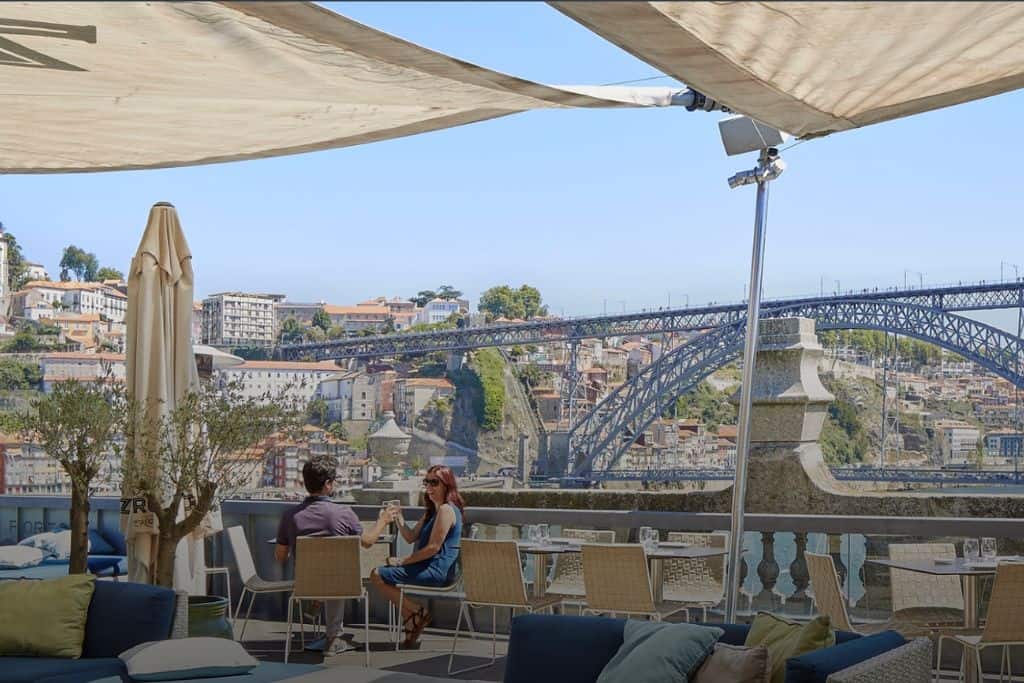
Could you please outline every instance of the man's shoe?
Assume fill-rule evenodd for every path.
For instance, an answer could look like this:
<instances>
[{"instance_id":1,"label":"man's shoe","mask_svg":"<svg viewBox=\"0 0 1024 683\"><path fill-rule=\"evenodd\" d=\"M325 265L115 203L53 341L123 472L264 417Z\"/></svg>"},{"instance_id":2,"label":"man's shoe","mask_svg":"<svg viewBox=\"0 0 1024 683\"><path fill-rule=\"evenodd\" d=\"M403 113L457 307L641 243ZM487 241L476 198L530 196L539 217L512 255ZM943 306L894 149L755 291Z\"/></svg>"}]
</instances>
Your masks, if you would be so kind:
<instances>
[{"instance_id":1,"label":"man's shoe","mask_svg":"<svg viewBox=\"0 0 1024 683\"><path fill-rule=\"evenodd\" d=\"M324 652L327 644L326 638L321 637L307 643L305 646L305 651L318 652Z\"/></svg>"},{"instance_id":2,"label":"man's shoe","mask_svg":"<svg viewBox=\"0 0 1024 683\"><path fill-rule=\"evenodd\" d=\"M327 645L323 652L325 658L336 656L349 651L355 650L356 648L353 644L339 637L333 639L331 643Z\"/></svg>"}]
</instances>

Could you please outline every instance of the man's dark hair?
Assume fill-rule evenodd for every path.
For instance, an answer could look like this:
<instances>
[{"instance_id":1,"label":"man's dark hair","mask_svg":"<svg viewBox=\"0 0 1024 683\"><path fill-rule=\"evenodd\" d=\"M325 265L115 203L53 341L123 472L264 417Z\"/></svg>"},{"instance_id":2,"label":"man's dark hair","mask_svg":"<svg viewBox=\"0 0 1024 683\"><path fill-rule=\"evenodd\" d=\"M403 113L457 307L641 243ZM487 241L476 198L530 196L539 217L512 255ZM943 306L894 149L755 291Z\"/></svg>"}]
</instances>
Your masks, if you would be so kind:
<instances>
[{"instance_id":1,"label":"man's dark hair","mask_svg":"<svg viewBox=\"0 0 1024 683\"><path fill-rule=\"evenodd\" d=\"M327 482L335 479L338 463L337 459L328 455L316 455L306 462L302 470L303 481L307 490L311 495L322 491Z\"/></svg>"}]
</instances>

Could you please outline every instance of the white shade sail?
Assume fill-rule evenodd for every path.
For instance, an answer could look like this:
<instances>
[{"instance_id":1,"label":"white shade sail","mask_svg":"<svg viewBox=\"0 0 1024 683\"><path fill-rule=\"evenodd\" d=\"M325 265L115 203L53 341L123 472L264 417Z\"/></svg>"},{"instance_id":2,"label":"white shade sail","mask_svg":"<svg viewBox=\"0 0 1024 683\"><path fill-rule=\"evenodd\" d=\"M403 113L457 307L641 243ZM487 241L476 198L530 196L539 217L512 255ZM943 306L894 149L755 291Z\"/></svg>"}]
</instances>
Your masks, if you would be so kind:
<instances>
[{"instance_id":1,"label":"white shade sail","mask_svg":"<svg viewBox=\"0 0 1024 683\"><path fill-rule=\"evenodd\" d=\"M582 93L550 87L498 73L428 50L365 26L311 3L239 2L206 3L122 2L103 3L27 2L0 5L0 90L6 123L0 136L0 172L25 173L114 170L175 166L255 158L349 146L455 126L537 108L643 106L669 104L669 89L589 89Z\"/></svg>"},{"instance_id":2,"label":"white shade sail","mask_svg":"<svg viewBox=\"0 0 1024 683\"><path fill-rule=\"evenodd\" d=\"M973 100L1024 87L1024 3L1010 2L551 2L554 7L625 50L728 107L797 136L809 137L850 129Z\"/></svg>"}]
</instances>

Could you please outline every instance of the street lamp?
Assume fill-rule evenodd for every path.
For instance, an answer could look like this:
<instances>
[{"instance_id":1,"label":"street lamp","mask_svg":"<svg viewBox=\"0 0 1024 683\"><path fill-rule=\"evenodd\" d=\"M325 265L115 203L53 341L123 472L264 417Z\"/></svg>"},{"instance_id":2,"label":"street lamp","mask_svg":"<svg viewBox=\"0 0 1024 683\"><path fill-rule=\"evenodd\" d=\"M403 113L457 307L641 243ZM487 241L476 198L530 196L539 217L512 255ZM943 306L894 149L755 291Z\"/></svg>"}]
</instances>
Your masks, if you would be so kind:
<instances>
[{"instance_id":1,"label":"street lamp","mask_svg":"<svg viewBox=\"0 0 1024 683\"><path fill-rule=\"evenodd\" d=\"M621 304L622 309L622 313L625 314L626 310L626 301L624 300L618 300L617 302Z\"/></svg>"},{"instance_id":2,"label":"street lamp","mask_svg":"<svg viewBox=\"0 0 1024 683\"><path fill-rule=\"evenodd\" d=\"M1000 282L1004 282L1004 266L1009 266L1013 268L1015 272L1015 280L1020 280L1020 267L1015 264L1003 261L1000 261Z\"/></svg>"},{"instance_id":3,"label":"street lamp","mask_svg":"<svg viewBox=\"0 0 1024 683\"><path fill-rule=\"evenodd\" d=\"M907 278L908 274L915 274L919 276L919 285L923 290L923 273L906 269L904 271L904 290L908 289L908 280Z\"/></svg>"}]
</instances>

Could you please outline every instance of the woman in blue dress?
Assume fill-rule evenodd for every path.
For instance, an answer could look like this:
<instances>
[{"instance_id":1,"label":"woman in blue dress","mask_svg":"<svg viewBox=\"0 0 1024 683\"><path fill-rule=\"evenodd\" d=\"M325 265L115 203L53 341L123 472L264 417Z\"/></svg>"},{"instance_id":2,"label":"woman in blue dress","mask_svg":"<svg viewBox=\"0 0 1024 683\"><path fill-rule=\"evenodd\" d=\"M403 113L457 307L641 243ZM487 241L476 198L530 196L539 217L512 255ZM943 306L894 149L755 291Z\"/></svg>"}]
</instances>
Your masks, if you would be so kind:
<instances>
[{"instance_id":1,"label":"woman in blue dress","mask_svg":"<svg viewBox=\"0 0 1024 683\"><path fill-rule=\"evenodd\" d=\"M458 490L456 477L448 467L436 465L429 468L423 481L425 514L413 528L407 527L400 510L397 514L398 528L406 542L414 544L414 551L405 558L390 557L387 565L374 570L371 575L372 582L387 599L396 606L399 602L400 592L396 585L401 584L436 587L450 584L455 578L462 529L464 504ZM403 647L413 647L423 630L431 621L431 615L423 606L407 597L402 602L402 621L406 635Z\"/></svg>"}]
</instances>

